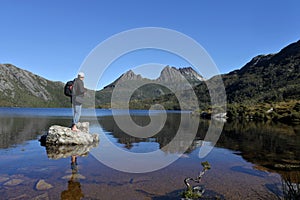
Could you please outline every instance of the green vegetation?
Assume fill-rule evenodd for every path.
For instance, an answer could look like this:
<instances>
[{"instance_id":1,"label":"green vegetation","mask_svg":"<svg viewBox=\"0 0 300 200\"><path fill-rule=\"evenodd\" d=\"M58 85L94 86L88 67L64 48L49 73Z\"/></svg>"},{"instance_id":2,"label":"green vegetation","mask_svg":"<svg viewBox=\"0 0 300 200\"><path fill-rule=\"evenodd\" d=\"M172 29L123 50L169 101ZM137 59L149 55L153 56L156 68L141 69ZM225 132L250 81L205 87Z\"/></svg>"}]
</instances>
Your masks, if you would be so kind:
<instances>
[{"instance_id":1,"label":"green vegetation","mask_svg":"<svg viewBox=\"0 0 300 200\"><path fill-rule=\"evenodd\" d=\"M243 119L251 120L268 121L268 120L284 122L289 123L300 123L300 113L299 109L300 101L293 100L285 102L263 103L265 104L247 105L247 106L239 104L229 104L227 108L227 116L232 119L236 118Z\"/></svg>"},{"instance_id":2,"label":"green vegetation","mask_svg":"<svg viewBox=\"0 0 300 200\"><path fill-rule=\"evenodd\" d=\"M50 95L49 94L50 99L45 99L42 97L43 95L41 90L41 94L35 96L29 91L25 89L18 86L15 87L13 91L9 90L7 92L8 95L0 95L0 105L3 107L69 107L70 105L70 99L63 95L63 84L61 83L54 83L49 81L49 82L45 88L46 90Z\"/></svg>"},{"instance_id":3,"label":"green vegetation","mask_svg":"<svg viewBox=\"0 0 300 200\"><path fill-rule=\"evenodd\" d=\"M197 183L200 183L201 179L206 172L207 171L211 169L211 168L210 164L206 161L204 162L201 163L201 164L203 168L201 172L199 173L198 177L194 178L190 178L190 177L185 179L184 182L186 184L187 188L182 194L182 198L191 199L198 199L202 197L205 191L202 187L198 186L192 187L189 183L189 181L193 181Z\"/></svg>"}]
</instances>

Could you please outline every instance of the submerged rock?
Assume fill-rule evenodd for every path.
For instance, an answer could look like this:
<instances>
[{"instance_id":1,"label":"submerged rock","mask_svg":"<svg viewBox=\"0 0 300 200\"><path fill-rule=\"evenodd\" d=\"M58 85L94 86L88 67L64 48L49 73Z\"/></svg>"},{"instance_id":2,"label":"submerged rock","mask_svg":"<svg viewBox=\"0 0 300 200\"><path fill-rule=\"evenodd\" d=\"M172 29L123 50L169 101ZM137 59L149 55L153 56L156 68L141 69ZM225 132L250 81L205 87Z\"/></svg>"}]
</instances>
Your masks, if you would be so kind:
<instances>
[{"instance_id":1,"label":"submerged rock","mask_svg":"<svg viewBox=\"0 0 300 200\"><path fill-rule=\"evenodd\" d=\"M32 200L49 200L49 196L47 192L46 193L39 195L31 199Z\"/></svg>"},{"instance_id":2,"label":"submerged rock","mask_svg":"<svg viewBox=\"0 0 300 200\"><path fill-rule=\"evenodd\" d=\"M83 123L78 123L77 127L80 131L72 131L71 128L57 125L54 125L50 127L47 134L42 136L40 140L43 146L44 145L52 144L59 145L86 145L90 144L97 143L99 142L99 138L97 134L93 134L89 133L89 123L87 122L81 122Z\"/></svg>"},{"instance_id":3,"label":"submerged rock","mask_svg":"<svg viewBox=\"0 0 300 200\"><path fill-rule=\"evenodd\" d=\"M7 177L1 177L0 175L0 183L5 182L8 180L10 179Z\"/></svg>"},{"instance_id":4,"label":"submerged rock","mask_svg":"<svg viewBox=\"0 0 300 200\"><path fill-rule=\"evenodd\" d=\"M22 183L24 181L21 179L12 179L3 184L6 186L16 186Z\"/></svg>"},{"instance_id":5,"label":"submerged rock","mask_svg":"<svg viewBox=\"0 0 300 200\"><path fill-rule=\"evenodd\" d=\"M38 181L36 185L36 190L47 190L52 188L53 186L51 184L44 182L46 181L42 179Z\"/></svg>"}]
</instances>

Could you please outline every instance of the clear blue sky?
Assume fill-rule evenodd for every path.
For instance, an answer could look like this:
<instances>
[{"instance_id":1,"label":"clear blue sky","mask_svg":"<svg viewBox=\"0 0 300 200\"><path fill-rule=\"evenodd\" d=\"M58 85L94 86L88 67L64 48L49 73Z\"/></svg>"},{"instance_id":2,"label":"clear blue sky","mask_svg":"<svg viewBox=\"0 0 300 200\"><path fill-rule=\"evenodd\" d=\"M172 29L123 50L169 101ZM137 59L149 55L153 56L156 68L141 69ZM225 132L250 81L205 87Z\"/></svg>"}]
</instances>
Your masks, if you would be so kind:
<instances>
[{"instance_id":1,"label":"clear blue sky","mask_svg":"<svg viewBox=\"0 0 300 200\"><path fill-rule=\"evenodd\" d=\"M275 1L259 0L244 1L236 0L118 0L0 0L0 63L10 63L51 80L66 81L73 78L87 55L101 42L113 35L129 29L145 27L160 27L172 29L187 35L195 40L206 49L218 67L221 73L226 73L235 69L239 69L253 57L259 54L275 53L285 46L300 39L300 1L296 0ZM124 66L142 64L145 60L141 57L133 59L118 62L119 68L111 71L107 81L113 80L128 69ZM155 60L153 62L163 63L181 67L182 63L171 59Z\"/></svg>"}]
</instances>

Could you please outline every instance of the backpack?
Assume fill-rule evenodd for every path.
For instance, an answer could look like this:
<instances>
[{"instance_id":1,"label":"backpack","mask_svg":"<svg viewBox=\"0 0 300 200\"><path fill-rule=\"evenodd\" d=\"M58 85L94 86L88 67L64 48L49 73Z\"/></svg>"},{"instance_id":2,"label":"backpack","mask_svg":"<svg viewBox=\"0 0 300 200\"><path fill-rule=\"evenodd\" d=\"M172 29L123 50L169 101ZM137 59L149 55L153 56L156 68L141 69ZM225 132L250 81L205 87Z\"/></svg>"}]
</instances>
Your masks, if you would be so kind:
<instances>
[{"instance_id":1,"label":"backpack","mask_svg":"<svg viewBox=\"0 0 300 200\"><path fill-rule=\"evenodd\" d=\"M73 81L69 81L65 84L64 89L64 94L69 97L72 97L72 92L74 83L74 79Z\"/></svg>"}]
</instances>

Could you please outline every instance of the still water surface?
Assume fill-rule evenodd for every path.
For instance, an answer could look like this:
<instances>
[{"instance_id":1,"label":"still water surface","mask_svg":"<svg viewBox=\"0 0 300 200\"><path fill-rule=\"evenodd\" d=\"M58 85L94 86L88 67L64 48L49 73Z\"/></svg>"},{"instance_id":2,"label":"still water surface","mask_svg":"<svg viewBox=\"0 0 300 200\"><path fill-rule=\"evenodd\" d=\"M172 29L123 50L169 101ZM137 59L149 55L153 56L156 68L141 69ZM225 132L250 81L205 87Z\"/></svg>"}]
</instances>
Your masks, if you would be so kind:
<instances>
[{"instance_id":1,"label":"still water surface","mask_svg":"<svg viewBox=\"0 0 300 200\"><path fill-rule=\"evenodd\" d=\"M40 109L18 108L0 108L0 199L124 199L180 199L180 193L185 190L184 179L188 177L196 177L202 169L200 162L208 161L212 168L204 175L200 185L206 188L205 197L212 199L272 199L282 198L295 190L300 181L300 126L268 123L242 122L235 121L226 123L215 147L205 158L199 158L199 152L211 120L200 120L197 136L187 151L182 150L180 144L162 149L166 158L173 154L184 153L181 157L170 165L157 171L146 173L129 173L117 171L101 163L90 153L84 156L77 157L76 174L70 157L60 158L54 156L62 153L57 150L52 151L41 145L38 140L48 129L52 125L57 124L65 126L69 126L71 119L71 109ZM180 119L181 112L169 112L164 128L156 135L150 138L136 138L128 135L118 128L110 110L96 110L97 120L89 117L94 113L90 110L84 110L81 121L89 121L91 132L105 135L112 143L120 148L130 152L143 153L155 151L164 147L174 138ZM142 125L149 123L148 111L132 111L131 116L136 123ZM37 183L43 181L47 184L37 188ZM290 182L292 187L287 187Z\"/></svg>"}]
</instances>

